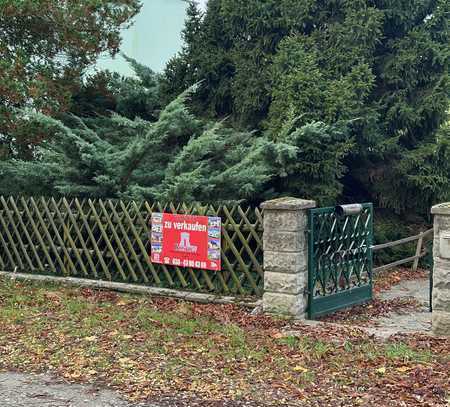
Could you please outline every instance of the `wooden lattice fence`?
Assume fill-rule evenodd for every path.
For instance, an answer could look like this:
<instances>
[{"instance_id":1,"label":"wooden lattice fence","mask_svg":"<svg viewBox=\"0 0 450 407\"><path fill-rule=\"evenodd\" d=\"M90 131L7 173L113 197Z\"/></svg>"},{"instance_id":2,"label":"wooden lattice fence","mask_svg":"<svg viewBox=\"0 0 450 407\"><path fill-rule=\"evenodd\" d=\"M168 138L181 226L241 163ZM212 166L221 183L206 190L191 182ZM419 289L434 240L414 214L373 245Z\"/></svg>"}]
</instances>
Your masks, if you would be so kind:
<instances>
[{"instance_id":1,"label":"wooden lattice fence","mask_svg":"<svg viewBox=\"0 0 450 407\"><path fill-rule=\"evenodd\" d=\"M109 200L0 197L0 269L4 271L46 274L104 280L225 295L260 296L263 290L262 241L263 223L262 212L256 208L243 208L239 205L229 206L218 206L194 204L165 204L144 202ZM152 264L149 257L149 222L153 211L158 212L218 216L222 217L222 272L213 272L195 269Z\"/></svg>"}]
</instances>

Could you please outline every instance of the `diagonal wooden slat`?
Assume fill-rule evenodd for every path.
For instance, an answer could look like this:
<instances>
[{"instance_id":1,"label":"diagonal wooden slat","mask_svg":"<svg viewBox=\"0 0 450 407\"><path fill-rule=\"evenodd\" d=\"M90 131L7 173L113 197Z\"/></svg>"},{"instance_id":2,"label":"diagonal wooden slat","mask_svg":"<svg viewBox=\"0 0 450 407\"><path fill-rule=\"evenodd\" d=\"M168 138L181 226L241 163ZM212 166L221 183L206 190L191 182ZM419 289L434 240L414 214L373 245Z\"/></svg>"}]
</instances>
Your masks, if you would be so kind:
<instances>
[{"instance_id":1,"label":"diagonal wooden slat","mask_svg":"<svg viewBox=\"0 0 450 407\"><path fill-rule=\"evenodd\" d=\"M98 277L97 270L91 255L91 251L87 247L86 242L81 232L79 225L76 221L70 205L66 199L67 198L63 198L62 202L64 206L69 219L77 236L78 240L82 247L83 252L88 261L88 265L95 277Z\"/></svg>"},{"instance_id":2,"label":"diagonal wooden slat","mask_svg":"<svg viewBox=\"0 0 450 407\"><path fill-rule=\"evenodd\" d=\"M65 265L60 256L59 251L55 245L46 223L43 218L40 210L35 200L31 197L29 201L33 209L33 211L36 215L38 220L38 224L39 224L47 240L49 245L53 252L57 262L58 263L63 274L68 274Z\"/></svg>"},{"instance_id":3,"label":"diagonal wooden slat","mask_svg":"<svg viewBox=\"0 0 450 407\"><path fill-rule=\"evenodd\" d=\"M28 253L27 246L22 240L22 236L19 232L16 226L17 221L15 220L9 207L4 197L0 197L0 201L3 207L4 211L3 213L6 213L7 218L9 222L8 225L12 228L14 235L16 238L16 244L20 250L22 255L25 259L31 272L35 270L35 268Z\"/></svg>"},{"instance_id":4,"label":"diagonal wooden slat","mask_svg":"<svg viewBox=\"0 0 450 407\"><path fill-rule=\"evenodd\" d=\"M9 230L8 226L4 220L4 216L5 212L8 212L8 209L3 209L2 214L2 216L0 216L0 224L3 229L4 235L6 235L7 240L6 241L11 247L16 259L16 261L14 261L15 267L22 269L20 270L24 270L24 264L20 255L17 249L16 244Z\"/></svg>"},{"instance_id":5,"label":"diagonal wooden slat","mask_svg":"<svg viewBox=\"0 0 450 407\"><path fill-rule=\"evenodd\" d=\"M161 284L159 277L150 260L150 257L148 253L142 240L137 231L134 223L130 216L128 207L121 201L119 201L120 208L124 217L124 221L126 221L128 225L128 230L131 230L132 235L133 233L134 240L139 248L141 254L134 253L139 259L139 256L143 258L145 262L145 265L149 268L152 275L157 285ZM145 274L144 281L148 283L149 281L144 269L141 264L140 271ZM140 265L141 261L136 260ZM130 245L130 241L128 240L128 241Z\"/></svg>"},{"instance_id":6,"label":"diagonal wooden slat","mask_svg":"<svg viewBox=\"0 0 450 407\"><path fill-rule=\"evenodd\" d=\"M31 204L30 200L26 201L22 196L20 200L29 224L30 224L35 237L37 240L40 248L44 254L47 265L53 273L57 274L57 269L51 256L46 243L44 241L39 231L39 227L36 223L33 217L33 212L28 208Z\"/></svg>"},{"instance_id":7,"label":"diagonal wooden slat","mask_svg":"<svg viewBox=\"0 0 450 407\"><path fill-rule=\"evenodd\" d=\"M8 270L7 269L7 265L9 265L9 270L14 270L16 266L8 247L6 241L4 240L2 231L0 228L0 240L1 246L3 249L1 253L0 252L0 256L2 259L2 271ZM9 263L5 263L3 260L3 253L5 253Z\"/></svg>"},{"instance_id":8,"label":"diagonal wooden slat","mask_svg":"<svg viewBox=\"0 0 450 407\"><path fill-rule=\"evenodd\" d=\"M101 218L95 208L94 200L88 199L88 204L91 208L97 225L104 240L108 248L109 254L113 259L119 273L124 281L127 281L127 277L117 256L106 231L105 227L103 226Z\"/></svg>"},{"instance_id":9,"label":"diagonal wooden slat","mask_svg":"<svg viewBox=\"0 0 450 407\"><path fill-rule=\"evenodd\" d=\"M254 235L251 231L248 238L245 238L240 228L236 224L232 218L231 218L229 223L233 224L236 233L240 240L242 245L242 249L246 250L251 260L254 267L259 274L262 279L264 273L263 268L256 257L255 250L251 249L249 245L249 241L250 237L253 237L258 245L258 247L262 247L262 240L257 235L252 228L249 229L255 233ZM247 218L248 213L244 213L240 207L238 207L238 211L241 215L243 222L249 225L249 222ZM228 210L224 210L227 217L230 217ZM242 251L240 251L240 255L242 256Z\"/></svg>"},{"instance_id":10,"label":"diagonal wooden slat","mask_svg":"<svg viewBox=\"0 0 450 407\"><path fill-rule=\"evenodd\" d=\"M114 264L114 260L111 255L108 255L108 249L102 235L97 221L93 214L92 209L89 204L87 199L83 199L79 204L82 210L81 214L84 224L88 228L84 227L85 232L87 233L86 240L91 243L91 247L96 250L92 254L97 256L97 267L101 266L105 276L109 280L113 280Z\"/></svg>"},{"instance_id":11,"label":"diagonal wooden slat","mask_svg":"<svg viewBox=\"0 0 450 407\"><path fill-rule=\"evenodd\" d=\"M118 246L119 250L122 255L134 282L136 282L138 279L130 262L127 254L116 231L116 230L107 210L101 198L99 201L99 205L108 224L115 240ZM126 274L124 271L123 275L125 276Z\"/></svg>"},{"instance_id":12,"label":"diagonal wooden slat","mask_svg":"<svg viewBox=\"0 0 450 407\"><path fill-rule=\"evenodd\" d=\"M79 250L71 236L68 226L62 215L60 210L55 200L51 197L50 203L53 207L54 211L59 222L62 226L64 231L64 238L65 236L64 242L68 242L72 251L77 259L77 261L81 268L85 276L89 276L89 272L88 272L82 259L80 255Z\"/></svg>"},{"instance_id":13,"label":"diagonal wooden slat","mask_svg":"<svg viewBox=\"0 0 450 407\"><path fill-rule=\"evenodd\" d=\"M125 214L122 212L123 217L121 218L118 213L115 206L112 201L108 200L108 206L112 213L113 217L112 219L116 220L116 224L117 224L123 239L127 245L128 251L133 259L136 265L141 276L145 283L148 283L149 281L144 269L138 256L134 248L133 244L128 237L128 233L125 228L124 223Z\"/></svg>"},{"instance_id":14,"label":"diagonal wooden slat","mask_svg":"<svg viewBox=\"0 0 450 407\"><path fill-rule=\"evenodd\" d=\"M54 221L53 215L50 211L47 201L42 197L40 201L52 229L57 242L60 246L64 255L64 261L65 259L63 270L65 275L77 275L77 270L67 250L64 240L61 236L59 230ZM73 272L71 274L70 268ZM65 266L67 262L68 266Z\"/></svg>"},{"instance_id":15,"label":"diagonal wooden slat","mask_svg":"<svg viewBox=\"0 0 450 407\"><path fill-rule=\"evenodd\" d=\"M74 202L79 214L81 214L81 219L84 227L88 235L90 241L92 245L93 249L97 256L100 264L104 273L108 280L111 280L111 275L106 264L102 253L99 249L88 220L89 218L86 216L82 216L83 212L83 208L82 204L85 202L81 202L77 199L75 199Z\"/></svg>"},{"instance_id":16,"label":"diagonal wooden slat","mask_svg":"<svg viewBox=\"0 0 450 407\"><path fill-rule=\"evenodd\" d=\"M223 242L222 254L222 258L227 260L225 263L227 267L230 272L230 277L235 281L239 281L239 286L245 293L245 291L242 285L243 281L242 280L247 275L235 272L239 269L240 265L241 257L241 253L236 250L234 244L237 239L237 234L235 233L233 225L230 224L230 218L226 216L225 222L223 222L222 232ZM225 204L221 208L221 213L223 213L227 210L232 219L236 210L236 206L234 206L229 210ZM241 228L243 225L243 220L241 219L237 225ZM232 233L231 237L228 233L228 230L231 228ZM234 258L234 261L230 261L229 258L230 257ZM231 248L232 244L235 249L234 252ZM254 288L255 284L251 284L252 288Z\"/></svg>"},{"instance_id":17,"label":"diagonal wooden slat","mask_svg":"<svg viewBox=\"0 0 450 407\"><path fill-rule=\"evenodd\" d=\"M5 271L7 269L6 266L5 262L3 261L3 257L1 251L0 254L0 271ZM1 231L0 234L1 236Z\"/></svg>"},{"instance_id":18,"label":"diagonal wooden slat","mask_svg":"<svg viewBox=\"0 0 450 407\"><path fill-rule=\"evenodd\" d=\"M23 214L21 214L12 196L9 200L10 205L13 209L15 213L22 232L24 234L30 248L38 265L38 269L41 271L45 270L39 255L38 254L34 243L27 228L24 223L23 218ZM5 198L1 197L2 204L5 206L4 199Z\"/></svg>"}]
</instances>

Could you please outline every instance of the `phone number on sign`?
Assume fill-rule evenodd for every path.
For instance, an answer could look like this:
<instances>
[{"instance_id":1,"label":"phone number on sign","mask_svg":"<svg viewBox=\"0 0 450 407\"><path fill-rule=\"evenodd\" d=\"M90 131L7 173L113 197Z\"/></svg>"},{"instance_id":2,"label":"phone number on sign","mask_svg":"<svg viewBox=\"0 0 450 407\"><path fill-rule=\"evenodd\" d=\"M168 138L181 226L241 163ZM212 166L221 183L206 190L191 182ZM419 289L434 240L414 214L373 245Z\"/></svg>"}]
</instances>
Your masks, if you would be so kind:
<instances>
[{"instance_id":1,"label":"phone number on sign","mask_svg":"<svg viewBox=\"0 0 450 407\"><path fill-rule=\"evenodd\" d=\"M189 260L183 260L176 258L163 257L163 264L178 266L196 268L206 268L208 263L204 262ZM159 256L154 256L157 257Z\"/></svg>"}]
</instances>

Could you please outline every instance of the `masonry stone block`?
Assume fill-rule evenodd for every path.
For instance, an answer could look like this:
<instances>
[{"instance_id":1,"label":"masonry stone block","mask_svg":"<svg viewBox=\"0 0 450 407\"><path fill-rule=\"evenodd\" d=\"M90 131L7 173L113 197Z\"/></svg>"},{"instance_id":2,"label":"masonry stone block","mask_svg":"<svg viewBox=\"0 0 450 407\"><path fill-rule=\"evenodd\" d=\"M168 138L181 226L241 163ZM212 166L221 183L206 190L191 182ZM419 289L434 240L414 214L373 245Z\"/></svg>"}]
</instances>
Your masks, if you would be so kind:
<instances>
[{"instance_id":1,"label":"masonry stone block","mask_svg":"<svg viewBox=\"0 0 450 407\"><path fill-rule=\"evenodd\" d=\"M433 310L432 319L432 321L433 333L437 335L448 336L450 336L450 312L446 312Z\"/></svg>"},{"instance_id":2,"label":"masonry stone block","mask_svg":"<svg viewBox=\"0 0 450 407\"><path fill-rule=\"evenodd\" d=\"M435 257L434 262L434 268L433 277L435 284L442 282L449 282L450 285L450 261L441 259L439 257Z\"/></svg>"},{"instance_id":3,"label":"masonry stone block","mask_svg":"<svg viewBox=\"0 0 450 407\"><path fill-rule=\"evenodd\" d=\"M265 313L290 317L303 318L306 308L307 304L306 300L303 296L287 294L266 292L268 293L264 293L263 300L263 310Z\"/></svg>"},{"instance_id":4,"label":"masonry stone block","mask_svg":"<svg viewBox=\"0 0 450 407\"><path fill-rule=\"evenodd\" d=\"M265 292L279 293L288 294L292 294L296 295L302 293L303 295L303 291L306 286L306 281L307 277L305 273L289 274L275 273L266 271L264 276L265 284L264 286Z\"/></svg>"},{"instance_id":5,"label":"masonry stone block","mask_svg":"<svg viewBox=\"0 0 450 407\"><path fill-rule=\"evenodd\" d=\"M275 251L264 250L264 266L265 272L272 272L289 274L302 273L307 273L307 255L306 250L301 251L297 252L286 252L282 253Z\"/></svg>"},{"instance_id":6,"label":"masonry stone block","mask_svg":"<svg viewBox=\"0 0 450 407\"><path fill-rule=\"evenodd\" d=\"M448 215L438 215L435 217L434 226L437 230L437 231L444 230L450 230L450 216Z\"/></svg>"},{"instance_id":7,"label":"masonry stone block","mask_svg":"<svg viewBox=\"0 0 450 407\"><path fill-rule=\"evenodd\" d=\"M433 309L439 310L450 313L450 285L445 289L438 288L440 289L434 288L433 297Z\"/></svg>"},{"instance_id":8,"label":"masonry stone block","mask_svg":"<svg viewBox=\"0 0 450 407\"><path fill-rule=\"evenodd\" d=\"M288 211L304 211L308 209L315 208L316 206L316 202L311 200L306 200L297 198L287 197L283 197L273 200L267 201L261 204L261 208L265 210Z\"/></svg>"},{"instance_id":9,"label":"masonry stone block","mask_svg":"<svg viewBox=\"0 0 450 407\"><path fill-rule=\"evenodd\" d=\"M292 211L266 210L264 213L264 230L267 230L269 233L279 231L286 231L297 232L301 230L305 230L307 226L307 218L302 212L298 211Z\"/></svg>"},{"instance_id":10,"label":"masonry stone block","mask_svg":"<svg viewBox=\"0 0 450 407\"><path fill-rule=\"evenodd\" d=\"M306 237L304 231L293 232L277 231L268 231L264 230L263 245L264 251L289 252L300 252L304 250L306 245Z\"/></svg>"},{"instance_id":11,"label":"masonry stone block","mask_svg":"<svg viewBox=\"0 0 450 407\"><path fill-rule=\"evenodd\" d=\"M433 248L433 258L437 259L440 255L439 244L440 246L439 232L435 229L434 229Z\"/></svg>"},{"instance_id":12,"label":"masonry stone block","mask_svg":"<svg viewBox=\"0 0 450 407\"><path fill-rule=\"evenodd\" d=\"M437 292L446 290L450 290L450 282L449 280L437 279L438 280L434 280L434 284L433 285L435 290L436 288Z\"/></svg>"}]
</instances>

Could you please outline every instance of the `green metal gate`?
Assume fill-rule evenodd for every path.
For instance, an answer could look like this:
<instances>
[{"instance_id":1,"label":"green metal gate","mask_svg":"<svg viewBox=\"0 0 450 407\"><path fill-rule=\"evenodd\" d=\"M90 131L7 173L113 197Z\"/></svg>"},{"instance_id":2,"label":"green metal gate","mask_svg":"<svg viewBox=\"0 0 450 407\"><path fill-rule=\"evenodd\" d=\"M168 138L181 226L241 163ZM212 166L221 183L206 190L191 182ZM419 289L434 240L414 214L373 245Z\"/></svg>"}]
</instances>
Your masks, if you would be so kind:
<instances>
[{"instance_id":1,"label":"green metal gate","mask_svg":"<svg viewBox=\"0 0 450 407\"><path fill-rule=\"evenodd\" d=\"M372 253L373 231L373 207L371 203L366 204L344 206L336 208L318 208L309 210L309 239L308 243L309 257L308 290L308 315L310 319L336 311L340 309L372 300L372 268L373 264Z\"/></svg>"}]
</instances>

